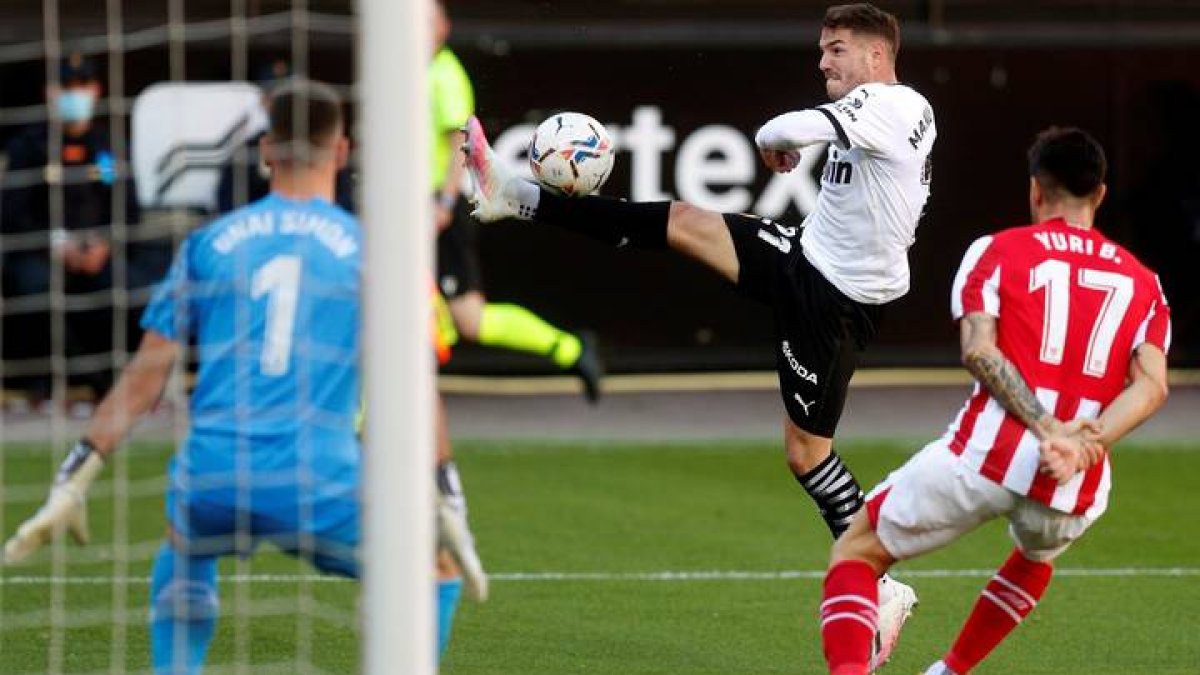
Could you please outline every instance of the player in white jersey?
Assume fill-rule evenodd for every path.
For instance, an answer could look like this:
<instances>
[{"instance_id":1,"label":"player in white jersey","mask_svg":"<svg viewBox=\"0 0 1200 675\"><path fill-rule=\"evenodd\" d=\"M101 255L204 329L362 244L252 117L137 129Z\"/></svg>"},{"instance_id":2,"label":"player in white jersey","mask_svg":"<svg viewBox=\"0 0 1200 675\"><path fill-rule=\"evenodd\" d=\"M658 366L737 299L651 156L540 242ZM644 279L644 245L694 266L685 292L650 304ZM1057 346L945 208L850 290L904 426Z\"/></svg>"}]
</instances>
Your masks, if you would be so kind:
<instances>
[{"instance_id":1,"label":"player in white jersey","mask_svg":"<svg viewBox=\"0 0 1200 675\"><path fill-rule=\"evenodd\" d=\"M829 143L817 205L804 221L800 241L806 259L842 294L858 303L880 305L902 297L909 290L908 252L930 190L931 169L930 152L936 136L932 108L923 96L911 88L895 82L870 82L856 87L836 101L809 110L787 113L771 120L757 132L756 141L767 164L777 171L790 171L799 160L798 148L822 141ZM770 234L790 236L777 229ZM842 91L831 87L831 97ZM836 51L841 47L833 43L828 48Z\"/></svg>"},{"instance_id":2,"label":"player in white jersey","mask_svg":"<svg viewBox=\"0 0 1200 675\"><path fill-rule=\"evenodd\" d=\"M761 156L771 171L793 171L805 146L828 143L829 150L816 207L801 225L788 225L749 215L715 213L684 202L634 203L601 197L565 198L509 175L495 161L477 119L468 124L468 167L476 180L476 217L486 221L515 217L554 224L613 245L673 249L715 270L744 294L773 307L776 338L775 357L785 409L784 432L788 463L794 475L813 499L834 536L840 535L863 503L861 488L831 446L858 355L875 337L882 306L908 292L909 280L907 254L929 192L930 154L936 135L933 111L922 95L899 82L895 71L900 31L895 17L867 3L829 7L819 36L820 66L831 103L782 115L767 122L756 135ZM888 581L883 588L892 602L880 645L885 659L915 599L911 589Z\"/></svg>"},{"instance_id":3,"label":"player in white jersey","mask_svg":"<svg viewBox=\"0 0 1200 675\"><path fill-rule=\"evenodd\" d=\"M1166 353L1170 340L1170 312L1156 276L1127 251L1092 229L1096 210L1106 194L1104 150L1082 130L1052 128L1041 133L1030 151L1030 205L1036 225L1006 230L980 239L967 251L953 287L952 311L960 323L963 363L978 382L970 400L942 438L928 445L868 495L867 504L834 547L821 608L823 642L831 674L862 675L869 672L870 646L876 619L875 578L896 563L939 549L991 519L1006 517L1016 548L985 589L951 650L927 670L927 675L966 675L1036 607L1053 573L1052 562L1104 512L1112 477L1106 449L1160 408L1167 395Z\"/></svg>"}]
</instances>

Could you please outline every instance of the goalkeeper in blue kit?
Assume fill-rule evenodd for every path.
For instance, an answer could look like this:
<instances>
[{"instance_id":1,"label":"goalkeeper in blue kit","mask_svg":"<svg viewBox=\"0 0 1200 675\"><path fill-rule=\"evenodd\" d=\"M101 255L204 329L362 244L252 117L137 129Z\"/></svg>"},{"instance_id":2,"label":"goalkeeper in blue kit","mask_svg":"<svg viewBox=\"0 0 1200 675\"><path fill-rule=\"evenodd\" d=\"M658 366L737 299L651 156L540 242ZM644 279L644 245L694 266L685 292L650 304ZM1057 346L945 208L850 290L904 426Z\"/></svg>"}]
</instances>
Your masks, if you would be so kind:
<instances>
[{"instance_id":1,"label":"goalkeeper in blue kit","mask_svg":"<svg viewBox=\"0 0 1200 675\"><path fill-rule=\"evenodd\" d=\"M154 562L150 592L151 645L155 672L198 672L203 665L218 614L217 563L220 555L249 554L258 543L268 542L328 573L358 578L360 448L353 426L359 395L359 356L361 232L355 217L333 204L334 175L349 157L340 100L329 86L299 81L277 90L270 104L271 127L260 148L272 171L272 194L190 234L141 319L146 332L139 349L60 468L44 506L4 546L7 564L23 560L63 530L86 541L86 492L137 419L154 405L190 338L200 357L188 432L170 466L166 502L169 533ZM304 134L292 132L301 120Z\"/></svg>"}]
</instances>

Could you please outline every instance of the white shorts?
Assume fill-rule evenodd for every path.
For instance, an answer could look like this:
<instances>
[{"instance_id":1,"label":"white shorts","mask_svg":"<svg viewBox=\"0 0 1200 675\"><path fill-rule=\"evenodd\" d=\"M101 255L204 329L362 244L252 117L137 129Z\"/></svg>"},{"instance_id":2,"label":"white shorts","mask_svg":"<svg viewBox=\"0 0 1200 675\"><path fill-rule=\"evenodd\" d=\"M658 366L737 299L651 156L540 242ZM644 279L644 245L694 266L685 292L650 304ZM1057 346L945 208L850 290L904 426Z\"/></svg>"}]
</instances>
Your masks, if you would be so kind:
<instances>
[{"instance_id":1,"label":"white shorts","mask_svg":"<svg viewBox=\"0 0 1200 675\"><path fill-rule=\"evenodd\" d=\"M1085 532L1100 514L1092 518L1060 512L1015 493L984 477L960 460L941 439L928 445L871 491L867 498L866 508L873 527L886 550L897 560L910 559L944 547L989 520L1003 516L1009 519L1009 535L1028 559L1036 561L1050 561L1057 557Z\"/></svg>"}]
</instances>

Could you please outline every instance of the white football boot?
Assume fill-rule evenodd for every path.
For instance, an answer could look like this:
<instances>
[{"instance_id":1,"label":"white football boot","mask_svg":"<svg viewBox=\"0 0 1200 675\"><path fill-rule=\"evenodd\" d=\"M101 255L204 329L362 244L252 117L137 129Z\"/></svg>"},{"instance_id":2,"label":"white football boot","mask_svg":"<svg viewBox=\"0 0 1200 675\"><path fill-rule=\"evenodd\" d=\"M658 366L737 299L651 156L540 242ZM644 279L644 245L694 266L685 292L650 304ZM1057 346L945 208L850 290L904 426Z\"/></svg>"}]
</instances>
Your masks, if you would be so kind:
<instances>
[{"instance_id":1,"label":"white football boot","mask_svg":"<svg viewBox=\"0 0 1200 675\"><path fill-rule=\"evenodd\" d=\"M911 615L913 609L918 603L917 595L911 587L896 580L885 574L880 578L878 586L878 627L873 646L873 651L870 668L872 672L888 662L898 641L901 630L904 624Z\"/></svg>"},{"instance_id":2,"label":"white football boot","mask_svg":"<svg viewBox=\"0 0 1200 675\"><path fill-rule=\"evenodd\" d=\"M923 675L958 675L943 663L944 662L939 660L928 668Z\"/></svg>"},{"instance_id":3,"label":"white football boot","mask_svg":"<svg viewBox=\"0 0 1200 675\"><path fill-rule=\"evenodd\" d=\"M436 517L438 546L446 551L458 564L463 575L464 589L468 597L477 602L486 601L488 594L488 579L479 556L463 510L454 506L444 495L438 494L436 506Z\"/></svg>"},{"instance_id":4,"label":"white football boot","mask_svg":"<svg viewBox=\"0 0 1200 675\"><path fill-rule=\"evenodd\" d=\"M531 219L535 210L521 202L520 196L522 188L537 190L534 186L509 172L497 158L487 139L479 119L471 116L463 130L467 137L462 148L466 156L466 166L472 178L473 190L470 200L475 207L471 215L481 222L491 222L508 218Z\"/></svg>"}]
</instances>

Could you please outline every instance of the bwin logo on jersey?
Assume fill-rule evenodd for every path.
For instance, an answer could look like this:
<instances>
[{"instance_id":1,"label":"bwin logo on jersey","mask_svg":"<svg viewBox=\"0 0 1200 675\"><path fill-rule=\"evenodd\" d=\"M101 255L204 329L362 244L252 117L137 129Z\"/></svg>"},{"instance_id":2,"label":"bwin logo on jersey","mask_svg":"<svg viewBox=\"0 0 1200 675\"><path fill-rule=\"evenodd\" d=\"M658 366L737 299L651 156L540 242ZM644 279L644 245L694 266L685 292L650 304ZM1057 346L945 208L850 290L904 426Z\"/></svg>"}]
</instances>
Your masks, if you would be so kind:
<instances>
[{"instance_id":1,"label":"bwin logo on jersey","mask_svg":"<svg viewBox=\"0 0 1200 675\"><path fill-rule=\"evenodd\" d=\"M782 353L793 371L803 380L814 385L818 385L818 379L815 373L808 371L806 367L799 363L792 353L789 342L785 340L781 344Z\"/></svg>"},{"instance_id":2,"label":"bwin logo on jersey","mask_svg":"<svg viewBox=\"0 0 1200 675\"><path fill-rule=\"evenodd\" d=\"M822 178L822 182L833 184L848 184L852 181L853 167L849 162L833 161L828 161L823 169Z\"/></svg>"}]
</instances>

